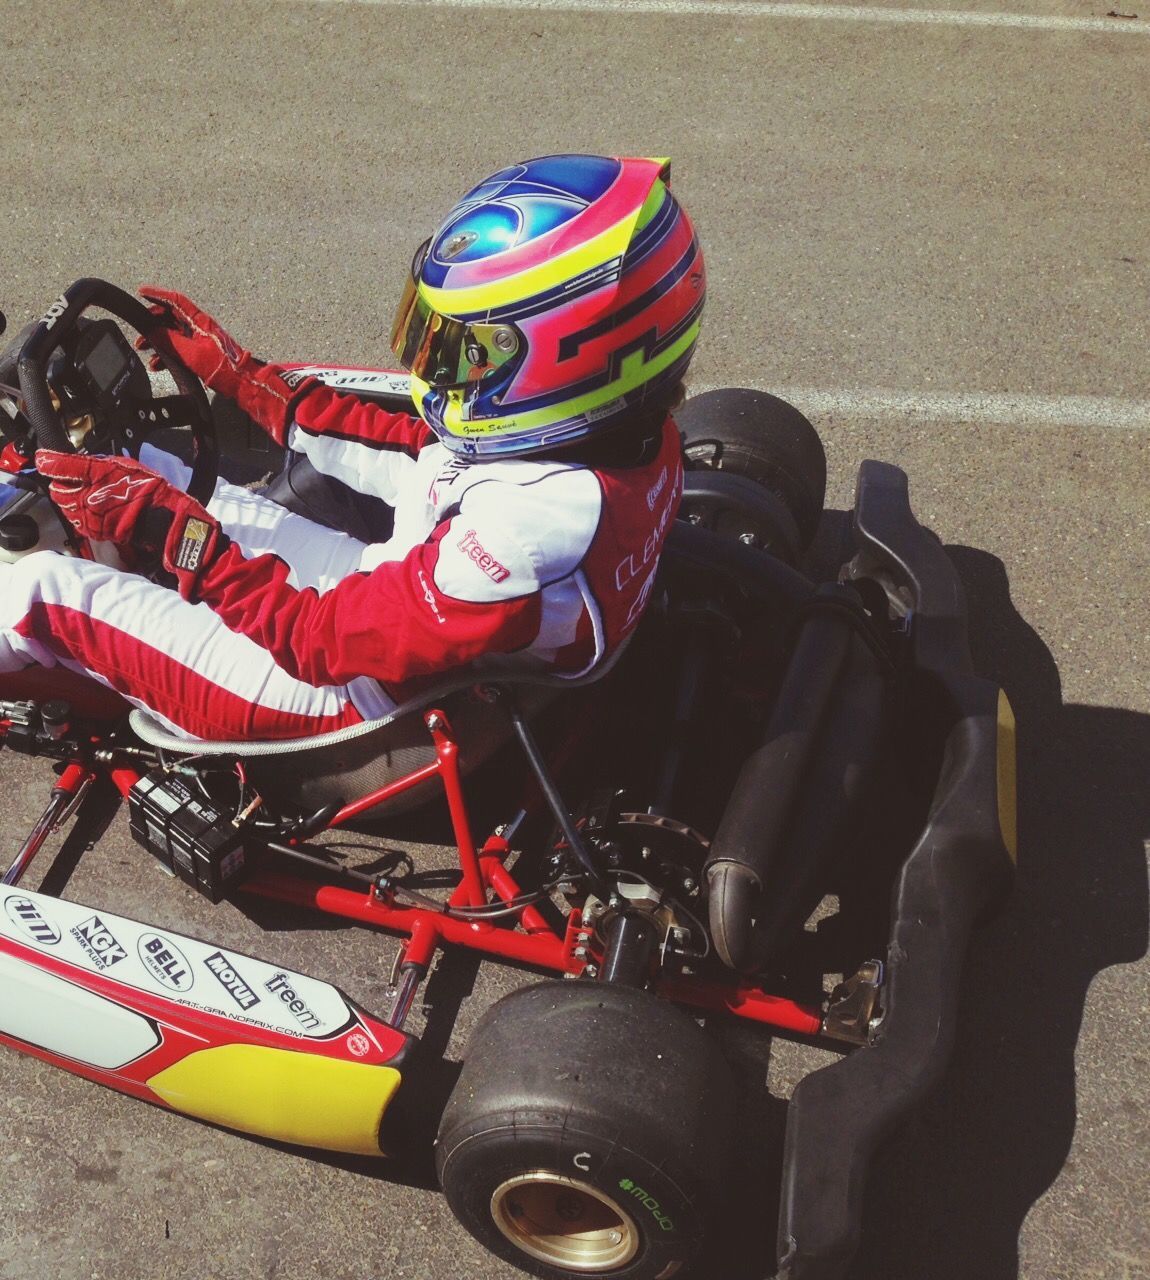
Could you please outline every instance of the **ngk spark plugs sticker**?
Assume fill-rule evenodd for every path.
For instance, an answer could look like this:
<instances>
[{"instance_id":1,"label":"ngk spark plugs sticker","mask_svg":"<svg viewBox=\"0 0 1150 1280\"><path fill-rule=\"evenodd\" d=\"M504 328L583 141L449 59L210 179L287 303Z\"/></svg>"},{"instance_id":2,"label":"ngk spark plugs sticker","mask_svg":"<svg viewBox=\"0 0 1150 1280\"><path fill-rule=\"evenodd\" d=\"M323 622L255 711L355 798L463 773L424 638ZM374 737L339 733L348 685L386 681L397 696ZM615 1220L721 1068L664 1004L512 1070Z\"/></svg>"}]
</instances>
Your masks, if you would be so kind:
<instances>
[{"instance_id":1,"label":"ngk spark plugs sticker","mask_svg":"<svg viewBox=\"0 0 1150 1280\"><path fill-rule=\"evenodd\" d=\"M314 1041L366 1030L340 992L329 984L269 963L86 906L25 890L0 892L0 936L65 962L76 969L219 1016Z\"/></svg>"},{"instance_id":2,"label":"ngk spark plugs sticker","mask_svg":"<svg viewBox=\"0 0 1150 1280\"><path fill-rule=\"evenodd\" d=\"M69 930L70 935L77 940L92 962L96 969L102 971L127 958L127 953L105 923L98 915L93 915Z\"/></svg>"}]
</instances>

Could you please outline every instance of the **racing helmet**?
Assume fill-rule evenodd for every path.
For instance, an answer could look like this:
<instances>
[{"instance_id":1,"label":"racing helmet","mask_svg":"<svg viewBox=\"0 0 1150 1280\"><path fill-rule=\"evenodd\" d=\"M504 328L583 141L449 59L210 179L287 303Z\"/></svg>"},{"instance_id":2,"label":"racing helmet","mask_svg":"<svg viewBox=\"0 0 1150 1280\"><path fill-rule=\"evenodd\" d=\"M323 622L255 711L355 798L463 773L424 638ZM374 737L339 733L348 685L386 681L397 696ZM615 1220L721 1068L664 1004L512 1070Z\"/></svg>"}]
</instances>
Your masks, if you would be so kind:
<instances>
[{"instance_id":1,"label":"racing helmet","mask_svg":"<svg viewBox=\"0 0 1150 1280\"><path fill-rule=\"evenodd\" d=\"M638 412L667 411L695 349L705 294L705 263L692 223L669 190L669 160L565 154L534 159L502 169L468 192L453 208L437 232L417 249L392 331L392 348L411 377L412 398L419 414L452 453L474 460L514 457L564 447L604 433L631 420Z\"/></svg>"}]
</instances>

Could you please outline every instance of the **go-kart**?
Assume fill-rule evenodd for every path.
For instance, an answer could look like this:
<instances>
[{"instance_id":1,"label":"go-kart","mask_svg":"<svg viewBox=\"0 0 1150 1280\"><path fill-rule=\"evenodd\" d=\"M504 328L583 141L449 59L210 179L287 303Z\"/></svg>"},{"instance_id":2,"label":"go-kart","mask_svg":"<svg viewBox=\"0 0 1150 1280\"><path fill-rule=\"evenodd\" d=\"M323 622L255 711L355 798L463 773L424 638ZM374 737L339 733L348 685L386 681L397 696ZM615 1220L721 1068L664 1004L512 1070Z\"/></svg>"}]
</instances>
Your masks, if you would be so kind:
<instances>
[{"instance_id":1,"label":"go-kart","mask_svg":"<svg viewBox=\"0 0 1150 1280\"><path fill-rule=\"evenodd\" d=\"M819 584L800 568L823 513L826 461L816 432L795 408L761 392L728 389L688 400L676 416L684 437L686 491L642 625L609 667L577 680L467 671L446 674L385 718L317 738L289 742L189 741L97 684L56 668L0 677L0 741L10 751L56 763L48 806L15 855L0 887L0 1041L114 1089L219 1125L289 1143L376 1156L393 1152L407 1098L420 1105L421 1044L404 1026L438 949L455 946L549 975L497 1001L480 1020L439 1123L435 1166L458 1221L492 1252L538 1276L663 1280L700 1261L721 1226L735 1132L731 1070L710 1028L731 1018L842 1050L837 1060L800 1081L788 1105L779 1211L778 1274L796 1280L843 1276L858 1245L867 1164L878 1143L937 1078L949 1056L964 952L973 924L1009 886L1014 856L1014 723L1004 692L971 671L962 588L942 545L913 518L901 470L869 461L859 470L848 551L833 579ZM158 392L123 328L148 338L156 321L137 299L99 280L78 280L1 357L0 555L111 553L77 544L30 463L35 446L133 452L162 429L190 431L195 496L210 495L219 464L212 405L191 372L168 357L175 394ZM133 837L166 870L216 902L262 898L309 908L402 936L389 1011L375 1017L326 981L21 884L36 853L100 785L123 796ZM408 404L404 374L308 366L327 381L399 409ZM426 875L394 844L428 829L446 823L458 857L453 876ZM864 906L843 958L820 955L819 909L852 896ZM388 838L374 862L354 864L329 842L341 830Z\"/></svg>"}]
</instances>

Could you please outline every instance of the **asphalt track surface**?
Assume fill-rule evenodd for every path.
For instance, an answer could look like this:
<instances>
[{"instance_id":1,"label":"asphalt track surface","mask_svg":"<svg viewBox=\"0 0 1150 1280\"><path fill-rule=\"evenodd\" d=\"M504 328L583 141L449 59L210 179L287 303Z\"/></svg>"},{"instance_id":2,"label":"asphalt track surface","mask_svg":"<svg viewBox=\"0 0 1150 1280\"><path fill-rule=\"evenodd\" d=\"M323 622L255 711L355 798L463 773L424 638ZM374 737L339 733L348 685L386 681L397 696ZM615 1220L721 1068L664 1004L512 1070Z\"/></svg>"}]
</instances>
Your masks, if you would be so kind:
<instances>
[{"instance_id":1,"label":"asphalt track surface","mask_svg":"<svg viewBox=\"0 0 1150 1280\"><path fill-rule=\"evenodd\" d=\"M934 1098L875 1163L856 1280L1129 1280L1150 1275L1146 837L1150 831L1150 368L1150 13L1124 0L1116 17L1084 0L948 0L925 17L897 6L676 3L261 3L0 2L0 305L20 324L81 274L183 287L265 355L379 364L409 254L461 191L504 162L561 149L668 155L708 252L711 297L694 383L780 389L810 414L828 447L831 508L848 507L856 467L866 456L894 460L908 472L916 511L953 548L973 601L976 662L1009 690L1020 723L1021 853L1018 894L972 947L954 1064ZM222 1280L513 1277L465 1237L417 1167L383 1172L356 1161L313 1159L161 1113L6 1051L0 1093L0 1276ZM67 895L256 953L338 983L369 1007L384 1010L392 941L283 914L252 919L165 882L128 840L122 818L69 880ZM780 1043L751 1067L739 1233L702 1273L714 1280L769 1275L776 1150L796 1057ZM456 1060L478 1010L523 975L453 964L433 992L429 1025ZM5 759L3 847L13 849L47 790L42 771Z\"/></svg>"}]
</instances>

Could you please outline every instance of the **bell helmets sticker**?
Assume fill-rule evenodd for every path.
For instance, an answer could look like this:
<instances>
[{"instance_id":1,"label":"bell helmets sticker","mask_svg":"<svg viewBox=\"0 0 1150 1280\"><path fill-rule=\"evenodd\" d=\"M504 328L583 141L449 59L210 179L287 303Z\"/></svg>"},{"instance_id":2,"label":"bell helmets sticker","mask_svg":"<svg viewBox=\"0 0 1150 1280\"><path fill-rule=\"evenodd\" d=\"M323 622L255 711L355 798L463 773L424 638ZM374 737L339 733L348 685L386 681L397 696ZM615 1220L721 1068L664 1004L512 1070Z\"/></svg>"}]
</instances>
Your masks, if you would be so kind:
<instances>
[{"instance_id":1,"label":"bell helmets sticker","mask_svg":"<svg viewBox=\"0 0 1150 1280\"><path fill-rule=\"evenodd\" d=\"M151 974L165 987L180 992L189 990L195 983L189 963L172 940L156 933L143 933L138 941L137 946L139 957Z\"/></svg>"},{"instance_id":2,"label":"bell helmets sticker","mask_svg":"<svg viewBox=\"0 0 1150 1280\"><path fill-rule=\"evenodd\" d=\"M0 936L54 955L81 971L95 973L130 988L159 995L219 1016L266 1027L290 1035L317 1041L363 1029L360 1019L341 993L329 984L246 955L238 955L193 938L159 931L150 926L83 905L29 891L7 892L1 900Z\"/></svg>"}]
</instances>

